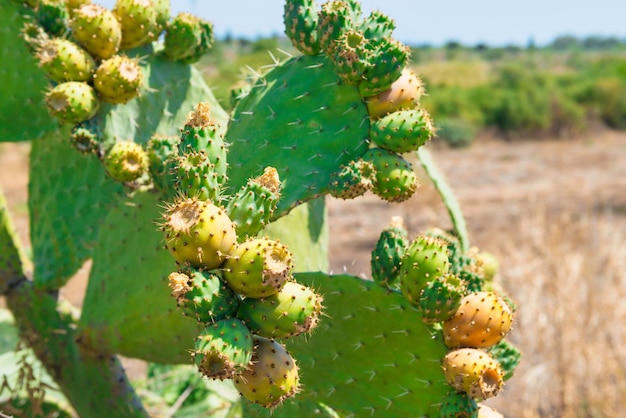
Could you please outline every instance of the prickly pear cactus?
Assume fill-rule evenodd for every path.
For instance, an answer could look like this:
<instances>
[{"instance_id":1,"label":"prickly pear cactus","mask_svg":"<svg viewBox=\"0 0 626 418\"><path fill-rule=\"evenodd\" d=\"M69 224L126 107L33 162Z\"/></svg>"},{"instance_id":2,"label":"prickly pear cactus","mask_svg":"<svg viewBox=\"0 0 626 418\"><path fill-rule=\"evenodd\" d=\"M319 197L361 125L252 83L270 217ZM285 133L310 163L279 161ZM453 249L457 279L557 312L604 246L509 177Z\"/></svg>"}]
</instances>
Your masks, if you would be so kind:
<instances>
[{"instance_id":1,"label":"prickly pear cactus","mask_svg":"<svg viewBox=\"0 0 626 418\"><path fill-rule=\"evenodd\" d=\"M43 81L44 69L37 68L35 59L44 40L57 39L60 23L92 57L98 68L62 73L66 79L47 90L48 112L31 137L47 134L46 140L33 142L29 192L34 271L32 282L21 267L23 257L8 228L0 229L0 289L14 311L24 315L19 327L81 416L104 416L110 398L117 416L147 415L119 370L115 354L156 362L194 364L197 372L212 379L230 379L242 396L244 416L310 416L320 410L331 416L435 416L448 413L449 393L479 399L495 395L518 362L517 352L502 341L511 326L512 313L505 301L481 289L486 280L481 261L470 253L462 217L451 192L422 148L434 133L429 115L418 105L424 86L408 69L409 49L391 37L395 24L379 11L364 17L356 0L331 0L318 8L312 0L285 2L285 31L302 55L288 57L262 73L238 94L236 107L230 116L220 107L198 71L189 65L207 52L213 42L212 24L187 14L167 19L168 1L154 2L155 10L139 9L147 2L121 1L113 12L87 2L51 2L65 10L30 9L1 0L1 16L12 30L1 34L13 41L20 25L27 23L20 49L0 65L24 65L18 83L31 76ZM374 252L375 280L327 275L327 229L323 196L332 193L350 199L369 191L390 202L405 201L420 185L410 162L399 153L415 151L451 214L457 236L444 239L422 234L410 243L403 231L388 231ZM56 310L56 302L51 296L90 258L92 266L80 319ZM43 109L44 83L35 92L17 91L38 105L33 114ZM91 380L102 392L80 397ZM94 71L94 77L80 80L71 75ZM6 226L5 204L0 200L0 221ZM475 401L457 403L474 413ZM143 28L130 18L131 11L144 21ZM152 42L164 27L164 42ZM479 295L479 307L464 300ZM495 305L499 316L484 314ZM43 334L47 346L31 336ZM475 308L477 321L466 320Z\"/></svg>"}]
</instances>

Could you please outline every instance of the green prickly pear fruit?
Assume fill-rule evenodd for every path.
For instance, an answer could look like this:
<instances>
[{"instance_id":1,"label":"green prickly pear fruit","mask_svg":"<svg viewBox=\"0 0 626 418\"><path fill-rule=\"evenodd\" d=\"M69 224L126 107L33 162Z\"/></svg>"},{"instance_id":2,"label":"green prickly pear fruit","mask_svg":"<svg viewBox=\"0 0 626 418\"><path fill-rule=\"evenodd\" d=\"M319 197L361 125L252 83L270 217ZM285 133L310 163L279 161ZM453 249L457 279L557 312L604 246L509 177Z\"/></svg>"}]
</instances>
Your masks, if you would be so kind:
<instances>
[{"instance_id":1,"label":"green prickly pear fruit","mask_svg":"<svg viewBox=\"0 0 626 418\"><path fill-rule=\"evenodd\" d=\"M329 56L334 64L336 73L347 83L356 84L362 80L363 75L371 65L371 52L368 48L368 41L360 31L354 30L345 30L335 42L332 52Z\"/></svg>"},{"instance_id":2,"label":"green prickly pear fruit","mask_svg":"<svg viewBox=\"0 0 626 418\"><path fill-rule=\"evenodd\" d=\"M40 25L50 34L56 36L63 36L67 30L68 12L64 0L39 0L37 5L36 18Z\"/></svg>"},{"instance_id":3,"label":"green prickly pear fruit","mask_svg":"<svg viewBox=\"0 0 626 418\"><path fill-rule=\"evenodd\" d=\"M402 259L408 245L407 236L408 234L404 226L404 221L402 217L398 216L393 216L390 223L381 233L374 249L371 254L371 271L373 280L382 286L391 287L395 284L399 275L399 271Z\"/></svg>"},{"instance_id":4,"label":"green prickly pear fruit","mask_svg":"<svg viewBox=\"0 0 626 418\"><path fill-rule=\"evenodd\" d=\"M375 10L361 22L360 27L367 39L372 39L379 40L386 37L390 38L396 26L393 20L386 15L379 11Z\"/></svg>"},{"instance_id":5,"label":"green prickly pear fruit","mask_svg":"<svg viewBox=\"0 0 626 418\"><path fill-rule=\"evenodd\" d=\"M443 359L442 366L447 381L457 390L466 392L469 396L475 399L483 400L496 395L502 389L503 383L503 373L498 363L483 351L471 348L464 348L449 352Z\"/></svg>"},{"instance_id":6,"label":"green prickly pear fruit","mask_svg":"<svg viewBox=\"0 0 626 418\"><path fill-rule=\"evenodd\" d=\"M433 323L447 320L452 317L460 305L460 302L465 292L465 288L462 282L458 277L449 274L437 278L429 282L423 290L419 301L419 305L422 315L422 319L427 323Z\"/></svg>"},{"instance_id":7,"label":"green prickly pear fruit","mask_svg":"<svg viewBox=\"0 0 626 418\"><path fill-rule=\"evenodd\" d=\"M285 338L311 332L317 326L322 309L323 298L310 288L294 282L289 282L277 293L261 299L247 298L243 300L237 312L237 317L255 334L270 338Z\"/></svg>"},{"instance_id":8,"label":"green prickly pear fruit","mask_svg":"<svg viewBox=\"0 0 626 418\"><path fill-rule=\"evenodd\" d=\"M191 198L183 198L170 205L164 214L165 222L162 227L165 234L166 247L178 263L184 265L188 264L193 267L211 270L220 267L236 246L237 238L234 225L223 209L210 202Z\"/></svg>"},{"instance_id":9,"label":"green prickly pear fruit","mask_svg":"<svg viewBox=\"0 0 626 418\"><path fill-rule=\"evenodd\" d=\"M103 60L111 57L118 51L122 37L122 32L120 24L113 13L105 8L96 4L85 4L74 10L74 15L71 24L72 35L76 42L94 56L99 59Z\"/></svg>"},{"instance_id":10,"label":"green prickly pear fruit","mask_svg":"<svg viewBox=\"0 0 626 418\"><path fill-rule=\"evenodd\" d=\"M171 273L168 278L172 296L176 299L178 307L182 310L183 314L193 318L202 323L210 323L233 317L239 305L239 297L227 286L222 282L217 274L205 271L192 269L183 271Z\"/></svg>"},{"instance_id":11,"label":"green prickly pear fruit","mask_svg":"<svg viewBox=\"0 0 626 418\"><path fill-rule=\"evenodd\" d=\"M107 171L110 176L117 181L124 182L130 182L138 179L148 171L148 158L147 154L140 144L130 141L121 141L115 143L106 154L104 160L104 164Z\"/></svg>"},{"instance_id":12,"label":"green prickly pear fruit","mask_svg":"<svg viewBox=\"0 0 626 418\"><path fill-rule=\"evenodd\" d=\"M427 285L431 281L448 273L450 265L447 254L445 242L431 237L422 235L417 237L411 244L402 258L399 276L403 295L413 304L418 305L420 300L422 291Z\"/></svg>"},{"instance_id":13,"label":"green prickly pear fruit","mask_svg":"<svg viewBox=\"0 0 626 418\"><path fill-rule=\"evenodd\" d=\"M168 24L165 35L164 44L165 48L163 52L166 58L175 61L181 61L189 64L197 61L213 46L213 28L211 23L189 13L181 12Z\"/></svg>"},{"instance_id":14,"label":"green prickly pear fruit","mask_svg":"<svg viewBox=\"0 0 626 418\"><path fill-rule=\"evenodd\" d=\"M71 41L59 38L54 38L45 41L37 51L36 55L40 65L48 77L53 81L60 83L66 81L81 81L88 82L91 78L95 70L96 66L95 62L89 53Z\"/></svg>"},{"instance_id":15,"label":"green prickly pear fruit","mask_svg":"<svg viewBox=\"0 0 626 418\"><path fill-rule=\"evenodd\" d=\"M301 52L308 55L317 55L320 51L320 47L317 39L318 37L317 31L318 21L318 9L314 0L293 0L285 2L283 19L285 28L285 33L295 48Z\"/></svg>"},{"instance_id":16,"label":"green prickly pear fruit","mask_svg":"<svg viewBox=\"0 0 626 418\"><path fill-rule=\"evenodd\" d=\"M367 97L365 100L369 114L372 119L377 119L395 111L412 109L416 108L422 95L424 94L424 87L422 81L415 74L415 73L407 68L404 68L399 78L391 84L388 89L376 95Z\"/></svg>"},{"instance_id":17,"label":"green prickly pear fruit","mask_svg":"<svg viewBox=\"0 0 626 418\"><path fill-rule=\"evenodd\" d=\"M175 181L174 176L175 164L175 160L178 155L178 147L181 139L177 136L171 135L172 136L156 134L150 138L147 144L147 151L149 163L149 169L152 178L156 186L167 194L173 194L173 185Z\"/></svg>"},{"instance_id":18,"label":"green prickly pear fruit","mask_svg":"<svg viewBox=\"0 0 626 418\"><path fill-rule=\"evenodd\" d=\"M196 339L195 346L192 357L200 372L205 376L212 379L228 379L246 371L252 359L253 349L253 340L252 335L245 325L238 319L232 318L221 320L207 326Z\"/></svg>"},{"instance_id":19,"label":"green prickly pear fruit","mask_svg":"<svg viewBox=\"0 0 626 418\"><path fill-rule=\"evenodd\" d=\"M119 55L115 55L101 63L94 74L94 86L98 92L103 101L115 104L122 104L131 100L139 95L139 90L143 82L143 71L136 61L127 57Z\"/></svg>"},{"instance_id":20,"label":"green prickly pear fruit","mask_svg":"<svg viewBox=\"0 0 626 418\"><path fill-rule=\"evenodd\" d=\"M199 103L188 116L185 124L181 132L181 141L179 147L179 154L182 155L187 152L204 152L208 157L210 163L214 165L214 168L217 175L219 184L225 184L227 177L226 173L228 168L227 157L227 152L223 137L218 123L210 116L210 105L207 103Z\"/></svg>"},{"instance_id":21,"label":"green prickly pear fruit","mask_svg":"<svg viewBox=\"0 0 626 418\"><path fill-rule=\"evenodd\" d=\"M317 36L321 51L331 56L335 43L344 31L349 28L352 23L352 11L348 2L340 0L330 0L322 5L321 9L318 14Z\"/></svg>"},{"instance_id":22,"label":"green prickly pear fruit","mask_svg":"<svg viewBox=\"0 0 626 418\"><path fill-rule=\"evenodd\" d=\"M461 260L462 252L458 238L451 233L435 227L428 230L423 234L443 241L447 247L448 258L450 262L450 272L453 274L458 274L463 266L461 264Z\"/></svg>"},{"instance_id":23,"label":"green prickly pear fruit","mask_svg":"<svg viewBox=\"0 0 626 418\"><path fill-rule=\"evenodd\" d=\"M256 178L250 179L230 200L226 208L227 213L236 225L237 234L240 241L256 236L270 221L279 201L281 184L277 170L272 167L266 167L263 174Z\"/></svg>"},{"instance_id":24,"label":"green prickly pear fruit","mask_svg":"<svg viewBox=\"0 0 626 418\"><path fill-rule=\"evenodd\" d=\"M370 136L373 143L381 148L398 153L404 153L416 150L430 140L434 133L434 128L430 116L424 109L418 108L418 109L395 111L377 120L371 124L370 131Z\"/></svg>"},{"instance_id":25,"label":"green prickly pear fruit","mask_svg":"<svg viewBox=\"0 0 626 418\"><path fill-rule=\"evenodd\" d=\"M492 281L496 274L499 269L499 262L497 258L494 254L484 251L479 252L475 255L477 259L482 266L483 270L483 274L484 280L488 282Z\"/></svg>"},{"instance_id":26,"label":"green prickly pear fruit","mask_svg":"<svg viewBox=\"0 0 626 418\"><path fill-rule=\"evenodd\" d=\"M59 84L49 91L46 95L46 101L49 112L61 121L75 124L87 120L94 116L99 106L99 101L93 88L85 82L74 82L72 81Z\"/></svg>"},{"instance_id":27,"label":"green prickly pear fruit","mask_svg":"<svg viewBox=\"0 0 626 418\"><path fill-rule=\"evenodd\" d=\"M521 359L521 352L512 344L505 339L504 339L499 342L487 350L488 354L498 362L502 369L504 374L504 380L507 381L512 377Z\"/></svg>"},{"instance_id":28,"label":"green prickly pear fruit","mask_svg":"<svg viewBox=\"0 0 626 418\"><path fill-rule=\"evenodd\" d=\"M397 154L380 148L371 148L364 154L362 158L373 165L374 169L374 178L372 191L377 195L383 199L390 202L401 202L410 198L414 193L419 185L417 177L413 171L411 163L406 160Z\"/></svg>"},{"instance_id":29,"label":"green prickly pear fruit","mask_svg":"<svg viewBox=\"0 0 626 418\"><path fill-rule=\"evenodd\" d=\"M179 193L188 197L194 197L203 200L207 200L216 203L220 203L221 186L219 182L215 167L204 152L188 152L176 158L177 175L176 176L176 187Z\"/></svg>"},{"instance_id":30,"label":"green prickly pear fruit","mask_svg":"<svg viewBox=\"0 0 626 418\"><path fill-rule=\"evenodd\" d=\"M410 49L399 41L386 37L379 40L371 40L370 44L373 51L373 55L376 59L364 74L364 79L359 85L359 91L364 98L382 93L390 87L401 75L403 70L407 65L410 54Z\"/></svg>"},{"instance_id":31,"label":"green prickly pear fruit","mask_svg":"<svg viewBox=\"0 0 626 418\"><path fill-rule=\"evenodd\" d=\"M258 238L249 240L239 245L230 255L224 266L223 278L233 290L242 295L252 298L266 297L276 293L282 288L290 277L293 269L293 262L292 255L286 246L276 241L265 238Z\"/></svg>"},{"instance_id":32,"label":"green prickly pear fruit","mask_svg":"<svg viewBox=\"0 0 626 418\"><path fill-rule=\"evenodd\" d=\"M257 336L253 336L254 348L251 365L248 370L234 377L234 384L242 396L249 401L267 408L273 408L281 404L284 400L297 394L299 390L299 371L295 360L283 346L276 341Z\"/></svg>"},{"instance_id":33,"label":"green prickly pear fruit","mask_svg":"<svg viewBox=\"0 0 626 418\"><path fill-rule=\"evenodd\" d=\"M492 292L475 292L467 295L461 300L460 305L452 318L444 322L443 327L444 343L450 348L465 347L482 348L494 345L504 338L511 328L513 316L509 307L502 298Z\"/></svg>"},{"instance_id":34,"label":"green prickly pear fruit","mask_svg":"<svg viewBox=\"0 0 626 418\"><path fill-rule=\"evenodd\" d=\"M372 179L374 173L374 169L372 164L361 159L357 159L343 165L339 171L332 174L330 178L329 189L329 194L334 197L342 199L353 199L362 195L373 188Z\"/></svg>"},{"instance_id":35,"label":"green prickly pear fruit","mask_svg":"<svg viewBox=\"0 0 626 418\"><path fill-rule=\"evenodd\" d=\"M83 154L94 154L99 151L100 139L98 135L92 130L79 124L73 128L70 138L70 142L76 150Z\"/></svg>"},{"instance_id":36,"label":"green prickly pear fruit","mask_svg":"<svg viewBox=\"0 0 626 418\"><path fill-rule=\"evenodd\" d=\"M117 0L112 12L116 16L120 23L122 31L122 37L120 49L130 49L138 47L150 42L155 39L154 34L158 29L157 12L151 0Z\"/></svg>"},{"instance_id":37,"label":"green prickly pear fruit","mask_svg":"<svg viewBox=\"0 0 626 418\"><path fill-rule=\"evenodd\" d=\"M442 401L439 411L439 418L478 418L478 406L475 400L466 393L453 390L446 394Z\"/></svg>"},{"instance_id":38,"label":"green prickly pear fruit","mask_svg":"<svg viewBox=\"0 0 626 418\"><path fill-rule=\"evenodd\" d=\"M170 11L171 7L170 0L152 0L153 6L156 11L157 15L157 25L156 29L153 33L153 40L157 39L165 29L170 18Z\"/></svg>"}]
</instances>

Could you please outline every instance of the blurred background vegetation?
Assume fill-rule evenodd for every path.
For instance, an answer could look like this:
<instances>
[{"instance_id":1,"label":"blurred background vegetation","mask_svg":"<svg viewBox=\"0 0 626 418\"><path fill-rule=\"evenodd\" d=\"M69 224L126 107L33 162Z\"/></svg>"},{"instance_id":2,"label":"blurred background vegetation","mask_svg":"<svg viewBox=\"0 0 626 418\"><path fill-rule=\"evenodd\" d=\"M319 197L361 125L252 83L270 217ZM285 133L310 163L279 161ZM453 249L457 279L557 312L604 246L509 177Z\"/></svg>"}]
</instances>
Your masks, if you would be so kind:
<instances>
[{"instance_id":1,"label":"blurred background vegetation","mask_svg":"<svg viewBox=\"0 0 626 418\"><path fill-rule=\"evenodd\" d=\"M626 41L615 37L590 36L585 38L561 36L546 45L537 47L531 39L526 46L513 45L498 47L481 44L471 46L451 41L442 46L411 45L414 71L425 81L427 92L422 104L433 114L438 130L438 137L453 147L469 146L477 137L486 136L510 140L518 139L571 138L598 129L626 129ZM252 40L228 37L217 41L212 53L199 64L207 80L224 106L230 108L230 90L224 86L237 87L245 77L244 67L253 72L273 63L268 51L280 60L294 51L288 41L280 36Z\"/></svg>"}]
</instances>

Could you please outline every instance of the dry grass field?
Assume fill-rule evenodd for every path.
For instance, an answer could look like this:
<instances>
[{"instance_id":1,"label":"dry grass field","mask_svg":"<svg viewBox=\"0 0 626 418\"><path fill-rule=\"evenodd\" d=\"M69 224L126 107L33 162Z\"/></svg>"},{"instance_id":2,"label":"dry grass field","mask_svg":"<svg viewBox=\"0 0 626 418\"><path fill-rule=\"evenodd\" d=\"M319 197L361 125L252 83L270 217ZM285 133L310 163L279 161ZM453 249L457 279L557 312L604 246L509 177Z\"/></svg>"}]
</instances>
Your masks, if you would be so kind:
<instances>
[{"instance_id":1,"label":"dry grass field","mask_svg":"<svg viewBox=\"0 0 626 418\"><path fill-rule=\"evenodd\" d=\"M520 367L501 395L489 402L509 417L620 417L626 409L626 238L626 135L608 132L591 138L567 141L518 142L480 141L467 150L433 149L433 155L455 191L466 216L472 244L498 255L501 266L497 279L518 304L515 326L509 338L523 350L524 357ZM368 275L369 255L379 233L393 215L402 215L412 236L431 226L450 227L445 210L433 188L426 180L416 196L403 204L391 206L369 196L348 202L329 200L332 270ZM0 148L0 182L17 217L17 228L27 242L26 183L28 145L2 144ZM83 287L81 281L74 281L63 294L76 303L80 302Z\"/></svg>"}]
</instances>

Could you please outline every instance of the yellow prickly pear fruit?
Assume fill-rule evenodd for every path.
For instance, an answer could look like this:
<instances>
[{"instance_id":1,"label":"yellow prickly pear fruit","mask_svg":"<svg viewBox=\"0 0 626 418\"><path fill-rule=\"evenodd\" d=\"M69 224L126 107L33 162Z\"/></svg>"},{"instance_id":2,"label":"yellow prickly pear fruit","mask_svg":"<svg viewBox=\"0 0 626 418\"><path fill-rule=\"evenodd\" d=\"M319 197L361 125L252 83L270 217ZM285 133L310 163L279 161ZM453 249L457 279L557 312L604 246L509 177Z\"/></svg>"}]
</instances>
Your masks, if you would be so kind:
<instances>
[{"instance_id":1,"label":"yellow prickly pear fruit","mask_svg":"<svg viewBox=\"0 0 626 418\"><path fill-rule=\"evenodd\" d=\"M103 100L109 103L118 104L123 104L138 96L143 80L143 71L136 61L125 56L117 55L102 62L94 75L94 86Z\"/></svg>"},{"instance_id":2,"label":"yellow prickly pear fruit","mask_svg":"<svg viewBox=\"0 0 626 418\"><path fill-rule=\"evenodd\" d=\"M101 6L94 4L85 4L74 10L71 25L72 34L76 42L97 58L102 59L106 59L114 55L119 49L122 37L121 25L111 11Z\"/></svg>"},{"instance_id":3,"label":"yellow prickly pear fruit","mask_svg":"<svg viewBox=\"0 0 626 418\"><path fill-rule=\"evenodd\" d=\"M374 96L367 97L365 100L369 114L372 119L376 119L399 110L407 110L416 108L420 99L424 92L424 87L421 79L417 77L413 71L405 68L402 72L400 77L386 90Z\"/></svg>"},{"instance_id":4,"label":"yellow prickly pear fruit","mask_svg":"<svg viewBox=\"0 0 626 418\"><path fill-rule=\"evenodd\" d=\"M154 39L154 33L159 30L158 17L157 12L151 0L117 0L113 12L119 21L122 29L122 38L120 48L125 50L134 48L146 44Z\"/></svg>"},{"instance_id":5,"label":"yellow prickly pear fruit","mask_svg":"<svg viewBox=\"0 0 626 418\"><path fill-rule=\"evenodd\" d=\"M245 372L235 376L234 381L236 387L244 398L251 402L255 403L267 408L273 408L279 405L286 399L295 395L299 390L299 371L294 359L284 347L276 341L254 335L254 349L251 366Z\"/></svg>"},{"instance_id":6,"label":"yellow prickly pear fruit","mask_svg":"<svg viewBox=\"0 0 626 418\"><path fill-rule=\"evenodd\" d=\"M104 160L105 167L113 179L123 182L133 181L139 178L148 171L148 157L146 152L141 145L131 141L122 141L116 143L107 153Z\"/></svg>"},{"instance_id":7,"label":"yellow prickly pear fruit","mask_svg":"<svg viewBox=\"0 0 626 418\"><path fill-rule=\"evenodd\" d=\"M443 359L442 366L446 379L455 389L466 392L473 398L481 400L494 396L503 388L503 373L497 362L486 353L478 349L466 348L450 351Z\"/></svg>"},{"instance_id":8,"label":"yellow prickly pear fruit","mask_svg":"<svg viewBox=\"0 0 626 418\"><path fill-rule=\"evenodd\" d=\"M484 348L494 345L504 338L511 328L513 318L511 310L504 300L495 293L491 292L475 292L467 295L461 300L460 305L453 317L443 323L444 342L449 348L465 347Z\"/></svg>"},{"instance_id":9,"label":"yellow prickly pear fruit","mask_svg":"<svg viewBox=\"0 0 626 418\"><path fill-rule=\"evenodd\" d=\"M208 201L203 201L195 199L181 199L168 207L164 215L165 219L162 229L165 233L166 247L179 264L188 264L194 267L210 270L220 267L235 247L237 240L234 223L229 218L224 210Z\"/></svg>"}]
</instances>

